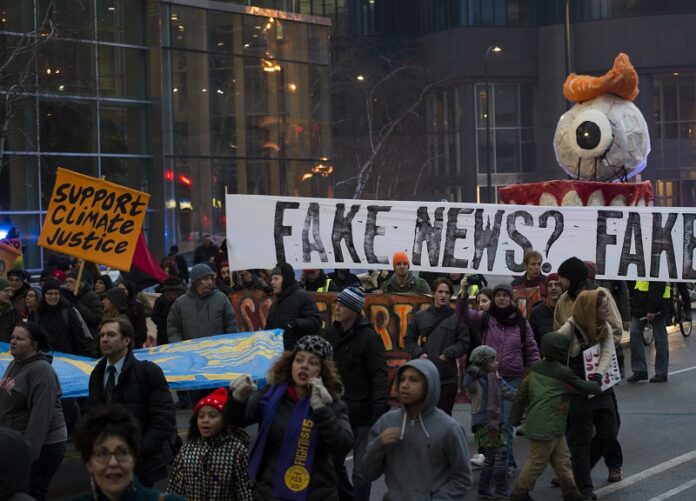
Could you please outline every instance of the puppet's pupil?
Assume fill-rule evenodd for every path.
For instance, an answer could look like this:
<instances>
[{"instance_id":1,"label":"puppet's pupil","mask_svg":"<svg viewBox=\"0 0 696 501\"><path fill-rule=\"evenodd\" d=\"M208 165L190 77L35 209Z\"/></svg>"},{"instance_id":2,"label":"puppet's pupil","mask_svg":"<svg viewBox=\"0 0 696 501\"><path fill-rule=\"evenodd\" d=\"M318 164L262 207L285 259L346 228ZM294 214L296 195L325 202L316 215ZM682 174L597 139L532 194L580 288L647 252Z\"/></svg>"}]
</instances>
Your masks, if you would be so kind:
<instances>
[{"instance_id":1,"label":"puppet's pupil","mask_svg":"<svg viewBox=\"0 0 696 501\"><path fill-rule=\"evenodd\" d=\"M601 139L601 131L599 127L596 123L589 121L584 121L576 128L576 139L578 146L586 150L591 150L597 147Z\"/></svg>"}]
</instances>

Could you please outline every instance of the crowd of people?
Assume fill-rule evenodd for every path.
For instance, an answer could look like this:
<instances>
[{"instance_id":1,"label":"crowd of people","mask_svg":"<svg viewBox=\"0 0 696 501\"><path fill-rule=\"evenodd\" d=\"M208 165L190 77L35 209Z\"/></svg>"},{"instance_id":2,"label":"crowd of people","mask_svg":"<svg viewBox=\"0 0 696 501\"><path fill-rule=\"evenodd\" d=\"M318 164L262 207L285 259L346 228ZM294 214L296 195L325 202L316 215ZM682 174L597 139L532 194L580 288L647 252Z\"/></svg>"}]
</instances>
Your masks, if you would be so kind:
<instances>
[{"instance_id":1,"label":"crowd of people","mask_svg":"<svg viewBox=\"0 0 696 501\"><path fill-rule=\"evenodd\" d=\"M217 248L208 234L196 251L191 269L174 246L161 263L168 276L152 309L139 299L136 284L123 276L116 284L96 267L56 260L41 273L41 286L33 286L23 270L11 270L0 282L0 341L9 342L12 359L0 383L0 443L12 443L17 459L2 475L0 498L45 500L52 479L65 457L67 440L73 441L91 478L91 491L82 499L370 500L371 482L384 475L387 500L462 500L474 487L472 467L481 469L476 490L481 499L530 499L536 480L550 462L565 500L596 499L590 471L604 457L610 481L622 481L622 450L617 438L620 420L616 395L606 382L614 360L624 372L621 343L624 327L629 327L632 375L626 381L634 383L649 379L641 331L648 321L654 328L657 353L652 383L667 382L668 352L666 332L670 287L662 282L596 283L594 265L571 257L546 277L541 273L542 255L532 250L524 256L525 274L489 288L486 278L478 275L413 273L405 251L392 255L392 270L375 272L361 279L347 270L304 270L299 280L290 264L280 262L274 269L231 272L224 245ZM260 290L273 297L265 327L282 329L284 351L268 371L267 385L260 389L246 376L231 382L230 388L172 393L159 366L135 358L133 349L152 344L165 344L238 331L237 321L228 294L240 290ZM431 305L411 315L402 344L411 360L397 369L391 388L384 342L363 313L367 294L431 294ZM89 379L88 398L64 399L49 351L99 357ZM471 404L471 430L477 449L470 455L466 429L452 416L456 397L463 390ZM324 326L312 292L335 293L334 323ZM176 431L176 407L191 409L190 427L185 445ZM593 346L599 348L599 363L594 373L586 374L582 353ZM516 429L530 440L530 451L525 461L516 452ZM528 295L525 315L516 301L521 291L532 289L538 294ZM156 325L156 342L147 336L146 316ZM259 424L253 444L244 428ZM348 475L345 458L353 450L352 476Z\"/></svg>"}]
</instances>

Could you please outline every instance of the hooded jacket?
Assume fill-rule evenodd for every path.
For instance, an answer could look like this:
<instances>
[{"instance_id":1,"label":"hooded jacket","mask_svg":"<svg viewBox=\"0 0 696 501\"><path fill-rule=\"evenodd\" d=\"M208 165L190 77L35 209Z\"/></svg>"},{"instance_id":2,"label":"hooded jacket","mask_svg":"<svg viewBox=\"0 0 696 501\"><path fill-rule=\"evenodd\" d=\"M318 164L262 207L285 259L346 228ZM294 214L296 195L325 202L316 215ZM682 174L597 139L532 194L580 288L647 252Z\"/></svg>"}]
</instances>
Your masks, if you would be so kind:
<instances>
[{"instance_id":1,"label":"hooded jacket","mask_svg":"<svg viewBox=\"0 0 696 501\"><path fill-rule=\"evenodd\" d=\"M565 364L570 342L568 336L555 332L550 332L542 338L542 348L544 359L530 368L530 372L521 384L512 408L510 420L513 425L519 425L526 410L525 433L530 440L548 441L561 436L565 433L570 402L569 393L602 394L601 386L596 382L582 380Z\"/></svg>"},{"instance_id":2,"label":"hooded jacket","mask_svg":"<svg viewBox=\"0 0 696 501\"><path fill-rule=\"evenodd\" d=\"M405 408L401 407L385 414L371 427L364 463L364 472L367 479L373 481L384 473L387 491L383 499L387 501L458 501L464 499L472 486L472 478L466 434L462 425L436 407L440 394L440 383L437 367L430 360L419 359L408 362L398 370L395 381L399 381L402 373L406 367L413 367L425 377L427 388L420 414L415 420L410 419ZM382 444L379 437L382 432L391 427L401 428L401 439L387 446Z\"/></svg>"},{"instance_id":3,"label":"hooded jacket","mask_svg":"<svg viewBox=\"0 0 696 501\"><path fill-rule=\"evenodd\" d=\"M611 327L612 336L615 343L619 344L623 335L623 328L622 317L610 291L602 287L596 287L589 283L589 287L583 290L596 290L603 291L608 299L609 313L608 321ZM554 330L558 330L572 315L573 308L575 300L566 291L561 296L557 302L554 312Z\"/></svg>"},{"instance_id":4,"label":"hooded jacket","mask_svg":"<svg viewBox=\"0 0 696 501\"><path fill-rule=\"evenodd\" d=\"M285 275L283 281L284 288L276 297L272 303L266 323L265 329L273 329L277 328L284 329L283 339L285 350L292 349L297 341L305 335L317 334L321 327L322 323L320 314L314 301L308 292L301 288L295 280L290 286L286 287Z\"/></svg>"},{"instance_id":5,"label":"hooded jacket","mask_svg":"<svg viewBox=\"0 0 696 501\"><path fill-rule=\"evenodd\" d=\"M215 289L201 297L194 289L190 289L186 293L176 299L171 307L167 320L167 336L170 343L222 334L236 333L238 329L236 317L229 300L223 293Z\"/></svg>"},{"instance_id":6,"label":"hooded jacket","mask_svg":"<svg viewBox=\"0 0 696 501\"><path fill-rule=\"evenodd\" d=\"M43 352L39 352L23 361L14 360L10 362L0 383L0 426L11 428L22 433L30 447L32 463L37 458L43 445L55 444L67 441L67 430L60 400L62 390L57 376L51 364L53 357Z\"/></svg>"}]
</instances>

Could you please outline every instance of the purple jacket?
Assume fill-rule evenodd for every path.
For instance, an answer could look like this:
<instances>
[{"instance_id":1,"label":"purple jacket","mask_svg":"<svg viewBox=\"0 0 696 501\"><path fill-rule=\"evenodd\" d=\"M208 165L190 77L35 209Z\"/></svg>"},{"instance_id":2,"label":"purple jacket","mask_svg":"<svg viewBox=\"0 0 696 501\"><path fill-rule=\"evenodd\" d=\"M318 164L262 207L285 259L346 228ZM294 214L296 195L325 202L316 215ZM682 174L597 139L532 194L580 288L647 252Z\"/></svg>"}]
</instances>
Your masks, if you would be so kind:
<instances>
[{"instance_id":1,"label":"purple jacket","mask_svg":"<svg viewBox=\"0 0 696 501\"><path fill-rule=\"evenodd\" d=\"M488 326L485 332L481 333L482 343L495 349L499 366L498 371L502 377L523 377L525 368L541 360L538 348L531 328L528 321L525 321L526 329L524 340L524 351L522 345L522 337L519 331L519 325L504 326L497 321L492 315L488 315ZM462 323L481 332L481 325L485 312L469 309L467 299L457 298L457 314L461 316Z\"/></svg>"}]
</instances>

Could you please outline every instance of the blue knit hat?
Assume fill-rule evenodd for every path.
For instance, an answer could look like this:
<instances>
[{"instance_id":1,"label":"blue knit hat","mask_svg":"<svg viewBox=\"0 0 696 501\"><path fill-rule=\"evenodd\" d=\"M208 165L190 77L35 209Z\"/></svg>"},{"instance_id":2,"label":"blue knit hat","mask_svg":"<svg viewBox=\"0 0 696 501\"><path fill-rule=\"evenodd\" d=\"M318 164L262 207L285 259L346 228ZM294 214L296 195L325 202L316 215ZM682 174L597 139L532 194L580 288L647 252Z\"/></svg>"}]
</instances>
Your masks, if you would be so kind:
<instances>
[{"instance_id":1,"label":"blue knit hat","mask_svg":"<svg viewBox=\"0 0 696 501\"><path fill-rule=\"evenodd\" d=\"M364 305L365 297L364 293L359 289L355 287L349 287L338 293L336 300L341 302L344 305L355 312L360 313Z\"/></svg>"}]
</instances>

